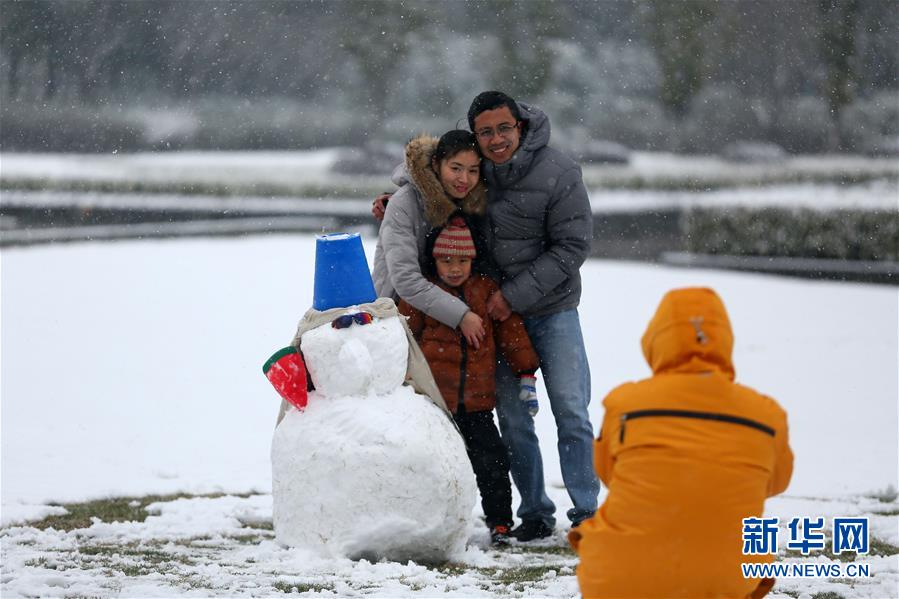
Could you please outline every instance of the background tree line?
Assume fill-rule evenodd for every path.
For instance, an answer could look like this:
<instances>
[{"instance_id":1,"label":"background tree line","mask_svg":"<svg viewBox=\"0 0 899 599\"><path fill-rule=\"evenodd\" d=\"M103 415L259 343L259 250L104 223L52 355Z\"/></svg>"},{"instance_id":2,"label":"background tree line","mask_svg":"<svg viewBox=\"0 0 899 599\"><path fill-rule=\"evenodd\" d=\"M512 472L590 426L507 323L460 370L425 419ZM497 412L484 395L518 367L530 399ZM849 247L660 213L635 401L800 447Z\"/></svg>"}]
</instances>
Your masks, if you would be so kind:
<instances>
[{"instance_id":1,"label":"background tree line","mask_svg":"<svg viewBox=\"0 0 899 599\"><path fill-rule=\"evenodd\" d=\"M217 2L82 0L4 1L0 5L0 144L1 149L94 151L193 148L301 148L362 143L368 139L402 141L423 130L439 133L463 118L472 96L483 89L502 89L549 111L557 141L613 140L638 149L714 152L732 140L771 140L794 152L873 150L899 135L899 4L894 0L704 0L540 1L478 0L463 2L395 1Z\"/></svg>"}]
</instances>

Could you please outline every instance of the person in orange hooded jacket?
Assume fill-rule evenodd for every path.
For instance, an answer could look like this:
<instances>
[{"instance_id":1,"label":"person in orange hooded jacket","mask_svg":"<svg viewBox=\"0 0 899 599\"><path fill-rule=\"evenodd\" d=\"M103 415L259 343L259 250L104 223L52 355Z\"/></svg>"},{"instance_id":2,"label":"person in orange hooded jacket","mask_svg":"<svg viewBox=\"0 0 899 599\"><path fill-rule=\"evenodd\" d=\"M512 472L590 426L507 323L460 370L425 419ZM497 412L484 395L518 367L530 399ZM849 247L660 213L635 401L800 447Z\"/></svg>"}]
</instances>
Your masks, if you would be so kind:
<instances>
[{"instance_id":1,"label":"person in orange hooded jacket","mask_svg":"<svg viewBox=\"0 0 899 599\"><path fill-rule=\"evenodd\" d=\"M642 339L642 350L654 376L616 388L604 399L605 413L600 434L594 445L594 466L609 495L595 516L571 531L568 538L580 557L577 576L584 598L603 597L763 597L773 585L773 579L744 579L740 563L771 561L771 555L742 555L742 518L762 516L765 498L785 491L792 473L793 456L789 446L786 413L774 400L736 382L732 358L733 336L726 309L715 291L705 288L674 289L664 296Z\"/></svg>"}]
</instances>

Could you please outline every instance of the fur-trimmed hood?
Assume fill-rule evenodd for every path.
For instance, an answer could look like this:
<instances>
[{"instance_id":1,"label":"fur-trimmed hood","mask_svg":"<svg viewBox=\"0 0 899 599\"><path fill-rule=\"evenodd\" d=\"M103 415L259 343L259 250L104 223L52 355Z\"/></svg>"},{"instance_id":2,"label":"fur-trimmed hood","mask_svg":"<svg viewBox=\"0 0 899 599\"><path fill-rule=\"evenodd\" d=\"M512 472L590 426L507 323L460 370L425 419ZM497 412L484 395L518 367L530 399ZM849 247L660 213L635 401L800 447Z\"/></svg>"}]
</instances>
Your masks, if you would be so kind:
<instances>
[{"instance_id":1,"label":"fur-trimmed hood","mask_svg":"<svg viewBox=\"0 0 899 599\"><path fill-rule=\"evenodd\" d=\"M395 172L393 180L398 186L410 182L418 191L423 202L424 214L431 227L439 227L445 225L450 215L459 208L466 214L484 215L486 211L486 191L482 180L475 186L462 201L460 206L447 195L431 165L431 158L439 140L433 136L423 135L411 140L405 147L405 163Z\"/></svg>"}]
</instances>

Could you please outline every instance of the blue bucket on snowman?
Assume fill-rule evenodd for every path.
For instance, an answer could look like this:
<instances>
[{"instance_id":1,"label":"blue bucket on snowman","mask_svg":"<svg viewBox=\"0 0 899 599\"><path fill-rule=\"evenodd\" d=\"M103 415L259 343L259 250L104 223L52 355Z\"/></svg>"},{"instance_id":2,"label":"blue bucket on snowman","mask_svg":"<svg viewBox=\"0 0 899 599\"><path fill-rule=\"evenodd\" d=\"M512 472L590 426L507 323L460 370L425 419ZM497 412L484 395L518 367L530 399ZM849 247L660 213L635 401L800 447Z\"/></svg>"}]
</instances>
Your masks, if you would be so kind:
<instances>
[{"instance_id":1,"label":"blue bucket on snowman","mask_svg":"<svg viewBox=\"0 0 899 599\"><path fill-rule=\"evenodd\" d=\"M313 309L320 311L369 303L376 300L376 295L359 233L339 233L316 237ZM294 346L288 346L275 352L263 365L263 373L275 388L280 396L301 411L307 406L307 372L302 356Z\"/></svg>"},{"instance_id":2,"label":"blue bucket on snowman","mask_svg":"<svg viewBox=\"0 0 899 599\"><path fill-rule=\"evenodd\" d=\"M316 237L316 252L313 300L313 309L320 311L374 302L377 297L359 233L338 233Z\"/></svg>"}]
</instances>

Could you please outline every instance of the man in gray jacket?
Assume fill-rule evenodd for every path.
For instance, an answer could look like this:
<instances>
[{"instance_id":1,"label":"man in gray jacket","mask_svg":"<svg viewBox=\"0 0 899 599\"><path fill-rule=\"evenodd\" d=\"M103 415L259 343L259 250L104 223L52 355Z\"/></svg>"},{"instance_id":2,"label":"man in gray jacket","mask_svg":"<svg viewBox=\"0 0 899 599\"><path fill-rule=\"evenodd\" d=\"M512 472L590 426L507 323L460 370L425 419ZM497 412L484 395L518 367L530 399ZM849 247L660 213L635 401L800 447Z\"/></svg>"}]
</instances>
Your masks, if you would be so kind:
<instances>
[{"instance_id":1,"label":"man in gray jacket","mask_svg":"<svg viewBox=\"0 0 899 599\"><path fill-rule=\"evenodd\" d=\"M581 293L580 268L589 253L592 239L592 213L579 166L558 150L549 147L550 125L547 116L538 109L516 101L502 92L490 91L479 94L472 103L467 117L484 157L483 169L488 189L488 213L491 226L492 256L502 275L501 288L487 302L491 317L504 319L513 311L521 314L537 353L558 431L558 448L563 479L574 506L567 514L574 527L596 511L599 485L593 469L592 452L593 431L587 409L590 398L590 375L577 309ZM555 524L555 506L546 494L541 453L532 418L518 396L519 387L511 370L503 363L497 373L497 410L502 437L510 452L512 476L523 500L517 512L522 524L511 533L523 542L551 535Z\"/></svg>"}]
</instances>

